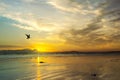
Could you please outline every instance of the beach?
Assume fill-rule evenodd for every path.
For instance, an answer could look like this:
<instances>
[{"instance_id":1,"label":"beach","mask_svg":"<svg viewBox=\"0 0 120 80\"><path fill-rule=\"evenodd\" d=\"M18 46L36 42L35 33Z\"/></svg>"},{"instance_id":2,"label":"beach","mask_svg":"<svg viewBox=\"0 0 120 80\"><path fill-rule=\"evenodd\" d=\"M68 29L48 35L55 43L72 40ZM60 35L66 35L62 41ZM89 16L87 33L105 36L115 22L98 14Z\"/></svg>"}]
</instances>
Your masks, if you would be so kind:
<instances>
[{"instance_id":1,"label":"beach","mask_svg":"<svg viewBox=\"0 0 120 80\"><path fill-rule=\"evenodd\" d=\"M119 80L120 72L120 56L118 55L81 55L76 56L72 55L62 56L52 56L52 54L48 56L45 55L43 56L39 55L0 55L0 80Z\"/></svg>"}]
</instances>

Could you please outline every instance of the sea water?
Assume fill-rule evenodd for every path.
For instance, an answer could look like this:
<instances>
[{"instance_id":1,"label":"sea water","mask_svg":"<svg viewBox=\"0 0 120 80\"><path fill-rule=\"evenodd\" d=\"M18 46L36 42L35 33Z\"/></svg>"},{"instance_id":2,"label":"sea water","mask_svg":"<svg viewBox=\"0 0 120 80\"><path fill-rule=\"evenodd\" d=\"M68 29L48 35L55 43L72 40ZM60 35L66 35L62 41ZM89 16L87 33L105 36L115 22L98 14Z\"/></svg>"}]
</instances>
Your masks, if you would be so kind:
<instances>
[{"instance_id":1,"label":"sea water","mask_svg":"<svg viewBox=\"0 0 120 80\"><path fill-rule=\"evenodd\" d=\"M41 55L35 54L37 55L0 55L0 80L120 80L120 55L61 55L59 54L58 56L56 55L53 56L52 54L45 56L47 55Z\"/></svg>"}]
</instances>

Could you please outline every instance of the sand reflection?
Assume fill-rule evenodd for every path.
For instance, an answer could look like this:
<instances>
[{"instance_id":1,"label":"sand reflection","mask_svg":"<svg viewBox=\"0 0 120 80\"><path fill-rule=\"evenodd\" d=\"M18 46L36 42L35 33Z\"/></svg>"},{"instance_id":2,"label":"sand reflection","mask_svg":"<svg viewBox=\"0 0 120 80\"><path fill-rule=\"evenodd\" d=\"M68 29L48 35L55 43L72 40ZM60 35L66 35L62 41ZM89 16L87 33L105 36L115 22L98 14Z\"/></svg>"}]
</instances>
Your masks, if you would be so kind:
<instances>
[{"instance_id":1,"label":"sand reflection","mask_svg":"<svg viewBox=\"0 0 120 80\"><path fill-rule=\"evenodd\" d=\"M97 56L87 56L71 57L42 57L38 56L36 59L37 64L37 68L36 75L37 75L36 80L105 80L107 79L112 80L117 79L120 77L118 76L120 72L118 70L119 68L120 70L119 66L120 62L119 61L115 62L111 61L111 59L116 59L114 58L116 57ZM40 61L42 61L45 63L40 63ZM117 70L118 71L117 73L115 72L113 72ZM115 61L117 60L113 60ZM112 76L114 77L111 77Z\"/></svg>"}]
</instances>

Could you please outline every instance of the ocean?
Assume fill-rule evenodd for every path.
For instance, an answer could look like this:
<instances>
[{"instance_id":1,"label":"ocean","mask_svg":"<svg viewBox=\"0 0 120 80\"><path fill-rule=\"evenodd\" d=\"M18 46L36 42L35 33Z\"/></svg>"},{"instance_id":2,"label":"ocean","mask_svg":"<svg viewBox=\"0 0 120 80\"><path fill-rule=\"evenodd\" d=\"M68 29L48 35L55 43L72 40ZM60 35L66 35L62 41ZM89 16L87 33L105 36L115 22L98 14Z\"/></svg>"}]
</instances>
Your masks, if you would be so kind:
<instances>
[{"instance_id":1,"label":"ocean","mask_svg":"<svg viewBox=\"0 0 120 80\"><path fill-rule=\"evenodd\" d=\"M120 55L69 55L69 54L64 55L60 54L52 55L53 54L48 55L44 54L45 55L36 54L32 54L28 55L28 54L26 55L0 55L0 80L120 80Z\"/></svg>"}]
</instances>

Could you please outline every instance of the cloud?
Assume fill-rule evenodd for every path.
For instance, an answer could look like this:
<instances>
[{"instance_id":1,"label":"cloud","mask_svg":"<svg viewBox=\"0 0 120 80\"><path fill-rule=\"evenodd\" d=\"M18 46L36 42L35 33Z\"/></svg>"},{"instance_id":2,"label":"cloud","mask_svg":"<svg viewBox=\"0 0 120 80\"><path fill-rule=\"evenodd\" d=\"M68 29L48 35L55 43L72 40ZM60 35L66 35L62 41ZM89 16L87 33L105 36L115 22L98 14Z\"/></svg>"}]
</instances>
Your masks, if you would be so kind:
<instances>
[{"instance_id":1,"label":"cloud","mask_svg":"<svg viewBox=\"0 0 120 80\"><path fill-rule=\"evenodd\" d=\"M9 6L1 2L0 5L0 11L6 10L5 9Z\"/></svg>"},{"instance_id":2,"label":"cloud","mask_svg":"<svg viewBox=\"0 0 120 80\"><path fill-rule=\"evenodd\" d=\"M8 14L4 14L3 16L12 20L13 20L17 22L13 24L14 26L25 29L30 30L34 30L39 29L38 25L37 24L32 16L32 14L28 14L16 13L11 13L13 14L10 13Z\"/></svg>"},{"instance_id":3,"label":"cloud","mask_svg":"<svg viewBox=\"0 0 120 80\"><path fill-rule=\"evenodd\" d=\"M22 29L31 30L36 30L32 27L23 25L18 24L14 24L12 25Z\"/></svg>"},{"instance_id":4,"label":"cloud","mask_svg":"<svg viewBox=\"0 0 120 80\"><path fill-rule=\"evenodd\" d=\"M65 39L67 43L72 44L74 44L77 45L75 44L80 45L93 44L93 43L95 40L96 39L100 36L102 36L102 34L97 34L95 31L100 29L101 27L97 25L98 26L91 24L86 27L87 28L81 29L71 29L64 32L60 33L60 37L64 38Z\"/></svg>"},{"instance_id":5,"label":"cloud","mask_svg":"<svg viewBox=\"0 0 120 80\"><path fill-rule=\"evenodd\" d=\"M94 5L96 4L91 5L91 3L87 0L82 1L84 0L49 0L48 3L55 7L55 8L60 10L63 11L73 13L79 13L84 15L89 14L95 14L95 12L94 11L96 6Z\"/></svg>"},{"instance_id":6,"label":"cloud","mask_svg":"<svg viewBox=\"0 0 120 80\"><path fill-rule=\"evenodd\" d=\"M23 46L10 45L0 45L0 48L19 48Z\"/></svg>"},{"instance_id":7,"label":"cloud","mask_svg":"<svg viewBox=\"0 0 120 80\"><path fill-rule=\"evenodd\" d=\"M59 34L60 37L64 39L66 44L72 44L78 46L90 47L93 46L103 46L104 44L104 46L109 44L110 45L106 47L109 47L113 45L119 46L118 42L119 44L120 42L120 34L118 33L114 34L116 33L113 33L109 35L109 33L105 34L103 33L95 32L95 30L91 31L90 29L90 32L87 33L87 32L83 34L82 35L81 30L77 30L71 29L72 30L68 30L63 32Z\"/></svg>"},{"instance_id":8,"label":"cloud","mask_svg":"<svg viewBox=\"0 0 120 80\"><path fill-rule=\"evenodd\" d=\"M53 22L53 20L48 17L50 15L45 16L47 15L41 14L42 11L40 7L41 5L32 4L32 2L35 3L33 2L37 3L37 2L41 3L42 2L43 4L43 1L39 0L23 0L19 1L15 0L16 1L12 2L1 1L0 6L0 16L2 16L6 18L9 18L7 19L14 21L11 24L14 26L22 29L35 31L39 32L44 31L51 32L55 31L54 32L58 31L56 30L61 28L57 26L59 25L57 24L55 23L57 22ZM5 10L2 9L6 8L5 9ZM45 6L47 6L46 4ZM40 10L40 14L39 12Z\"/></svg>"},{"instance_id":9,"label":"cloud","mask_svg":"<svg viewBox=\"0 0 120 80\"><path fill-rule=\"evenodd\" d=\"M114 43L114 47L116 44L117 46L120 45L120 44L118 44L120 41L120 26L119 22L120 14L119 16L120 7L117 6L119 6L118 3L120 3L120 1L118 0L107 0L108 3L106 5L106 1L105 3L100 3L99 5L103 7L98 8L98 11L100 11L100 14L95 17L91 20L89 24L87 23L83 28L79 29L75 29L75 25L73 25L74 27L71 29L65 30L65 32L61 32L60 35L60 37L64 38L66 41L66 43L70 44L74 44L80 46L84 45L85 46L102 45L107 45L108 48L109 47L113 45ZM111 45L108 46L108 43L109 44ZM104 4L105 6L102 5ZM80 25L79 27L81 27Z\"/></svg>"},{"instance_id":10,"label":"cloud","mask_svg":"<svg viewBox=\"0 0 120 80\"><path fill-rule=\"evenodd\" d=\"M32 48L27 46L23 45L25 46L19 45L0 45L0 50L5 50L14 49L12 50L19 49L23 49Z\"/></svg>"},{"instance_id":11,"label":"cloud","mask_svg":"<svg viewBox=\"0 0 120 80\"><path fill-rule=\"evenodd\" d=\"M50 33L53 35L58 35L60 39L61 38L62 38L69 44L74 44L79 46L84 45L93 45L115 43L115 44L120 41L120 37L119 39L120 33L120 4L119 6L120 1L118 0L22 0L21 3L17 3L18 6L15 7L15 3L16 2L9 4L11 6L6 8L8 9L4 11L2 11L1 15L9 19L14 21L15 22L11 24L14 25L14 26L22 29L35 31L39 32L43 32L48 34ZM54 13L52 15L50 12L50 11ZM38 4L42 2L42 4L40 5ZM0 2L0 6L1 8L1 4ZM3 3L6 5L9 5L7 4ZM3 6L2 6L3 8L5 7Z\"/></svg>"},{"instance_id":12,"label":"cloud","mask_svg":"<svg viewBox=\"0 0 120 80\"><path fill-rule=\"evenodd\" d=\"M1 15L3 16L14 21L16 23L11 24L14 26L22 29L36 31L40 32L41 31L46 31L50 32L55 30L56 29L56 25L53 21L53 23L48 21L48 20L43 18L42 20L42 18L38 18L35 14L29 13L25 13L27 14L19 13L20 12L16 13L18 12L14 13L5 14Z\"/></svg>"},{"instance_id":13,"label":"cloud","mask_svg":"<svg viewBox=\"0 0 120 80\"><path fill-rule=\"evenodd\" d=\"M115 22L117 19L118 21L120 17L119 13L120 15L120 4L119 6L120 2L119 0L105 0L107 1L107 5L101 9L101 16L109 21L113 21L112 20L114 21L115 18Z\"/></svg>"},{"instance_id":14,"label":"cloud","mask_svg":"<svg viewBox=\"0 0 120 80\"><path fill-rule=\"evenodd\" d=\"M29 3L30 2L34 2L38 0L21 0L24 2L28 2Z\"/></svg>"}]
</instances>

